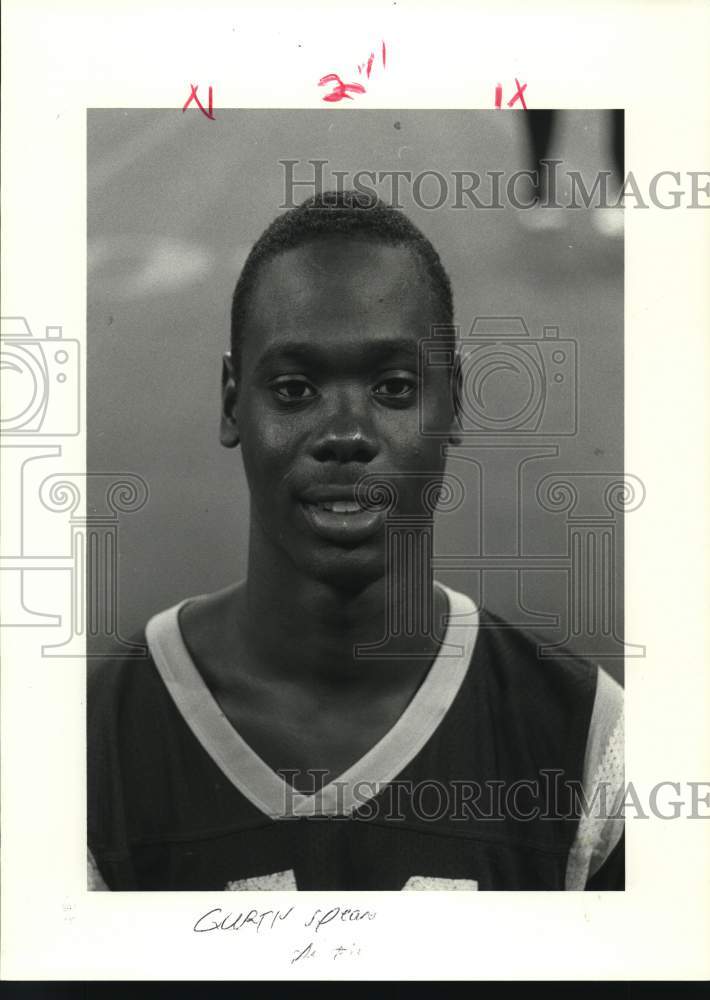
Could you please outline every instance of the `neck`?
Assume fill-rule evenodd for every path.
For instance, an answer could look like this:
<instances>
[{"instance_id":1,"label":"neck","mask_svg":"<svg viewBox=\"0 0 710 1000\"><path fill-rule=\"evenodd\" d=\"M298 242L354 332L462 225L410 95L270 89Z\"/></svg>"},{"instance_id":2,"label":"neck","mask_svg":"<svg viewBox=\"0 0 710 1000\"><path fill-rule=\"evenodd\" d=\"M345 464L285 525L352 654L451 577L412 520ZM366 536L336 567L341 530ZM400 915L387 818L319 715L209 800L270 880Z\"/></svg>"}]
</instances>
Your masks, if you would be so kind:
<instances>
[{"instance_id":1,"label":"neck","mask_svg":"<svg viewBox=\"0 0 710 1000\"><path fill-rule=\"evenodd\" d=\"M249 552L249 565L242 608L242 631L261 660L292 678L295 672L342 685L348 680L379 683L389 678L394 682L415 664L421 669L434 659L443 633L443 617L446 612L446 597L434 585L430 567L413 582L404 568L399 570L409 585L403 587L387 573L356 590L344 588L304 575L283 553L258 534L252 533ZM363 655L363 647L374 647Z\"/></svg>"}]
</instances>

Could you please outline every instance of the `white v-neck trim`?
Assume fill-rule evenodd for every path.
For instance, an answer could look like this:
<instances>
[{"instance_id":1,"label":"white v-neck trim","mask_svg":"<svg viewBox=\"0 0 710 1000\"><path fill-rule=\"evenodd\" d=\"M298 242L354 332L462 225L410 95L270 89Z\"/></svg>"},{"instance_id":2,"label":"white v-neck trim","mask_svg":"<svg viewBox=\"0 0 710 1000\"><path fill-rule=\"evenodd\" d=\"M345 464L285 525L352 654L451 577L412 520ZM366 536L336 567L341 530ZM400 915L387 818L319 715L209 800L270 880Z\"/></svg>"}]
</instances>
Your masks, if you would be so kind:
<instances>
[{"instance_id":1,"label":"white v-neck trim","mask_svg":"<svg viewBox=\"0 0 710 1000\"><path fill-rule=\"evenodd\" d=\"M200 674L185 644L179 624L179 611L194 598L189 598L153 617L146 626L146 638L153 660L179 712L201 745L233 785L262 812L273 818L307 815L346 815L374 796L412 760L434 733L458 693L471 660L478 631L478 609L470 598L437 582L449 601L448 621L442 645L424 680L397 722L364 756L314 794L299 793L257 754L228 720Z\"/></svg>"}]
</instances>

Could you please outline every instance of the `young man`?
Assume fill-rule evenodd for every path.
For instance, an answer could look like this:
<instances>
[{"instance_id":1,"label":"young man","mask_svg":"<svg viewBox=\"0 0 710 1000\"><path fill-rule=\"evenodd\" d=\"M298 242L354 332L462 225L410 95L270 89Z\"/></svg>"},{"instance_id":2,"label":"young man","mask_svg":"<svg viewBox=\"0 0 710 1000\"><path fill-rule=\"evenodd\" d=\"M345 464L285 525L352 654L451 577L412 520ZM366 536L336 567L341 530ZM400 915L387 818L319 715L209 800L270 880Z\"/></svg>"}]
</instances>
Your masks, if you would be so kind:
<instances>
[{"instance_id":1,"label":"young man","mask_svg":"<svg viewBox=\"0 0 710 1000\"><path fill-rule=\"evenodd\" d=\"M450 282L432 245L402 213L348 192L318 196L275 220L253 247L233 294L231 351L224 359L221 440L226 447L241 446L252 501L247 579L218 593L191 598L151 619L145 632L150 659L102 664L89 676L89 840L93 885L113 889L546 889L623 888L622 821L582 809L603 780L612 793L622 786L621 689L599 668L574 660L539 660L534 642L433 579L428 548L435 497L445 475L445 442L456 443L458 368L419 364L419 344L436 327L453 328Z\"/></svg>"}]
</instances>

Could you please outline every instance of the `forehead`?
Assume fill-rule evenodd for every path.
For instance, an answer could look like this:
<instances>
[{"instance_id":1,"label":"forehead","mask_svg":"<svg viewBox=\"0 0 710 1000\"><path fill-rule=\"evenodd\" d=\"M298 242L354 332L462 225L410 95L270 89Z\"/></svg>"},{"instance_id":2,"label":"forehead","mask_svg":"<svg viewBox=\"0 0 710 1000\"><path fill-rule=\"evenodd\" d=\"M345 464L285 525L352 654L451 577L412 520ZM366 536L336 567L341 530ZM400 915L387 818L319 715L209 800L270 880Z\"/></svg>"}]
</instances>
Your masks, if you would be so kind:
<instances>
[{"instance_id":1,"label":"forehead","mask_svg":"<svg viewBox=\"0 0 710 1000\"><path fill-rule=\"evenodd\" d=\"M428 334L431 323L436 321L436 301L429 278L418 255L406 246L389 246L367 239L329 235L284 251L260 266L249 302L247 330L243 332L243 350L255 357L274 341L297 337L300 341L312 339L325 348L329 343L337 349L378 338L410 336L414 342Z\"/></svg>"}]
</instances>

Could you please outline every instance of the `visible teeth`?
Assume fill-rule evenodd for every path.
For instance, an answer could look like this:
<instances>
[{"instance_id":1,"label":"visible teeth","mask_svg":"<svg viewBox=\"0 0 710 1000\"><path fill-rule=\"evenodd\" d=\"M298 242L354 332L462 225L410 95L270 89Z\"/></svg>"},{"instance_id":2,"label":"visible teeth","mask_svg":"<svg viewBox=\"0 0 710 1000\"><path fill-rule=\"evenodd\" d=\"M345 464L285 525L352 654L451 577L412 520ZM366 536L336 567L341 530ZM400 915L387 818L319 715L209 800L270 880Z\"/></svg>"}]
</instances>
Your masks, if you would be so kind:
<instances>
[{"instance_id":1,"label":"visible teeth","mask_svg":"<svg viewBox=\"0 0 710 1000\"><path fill-rule=\"evenodd\" d=\"M331 502L324 502L319 505L326 510L338 513L356 513L361 510L360 505L354 501L335 501Z\"/></svg>"}]
</instances>

